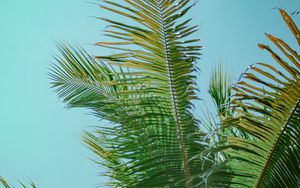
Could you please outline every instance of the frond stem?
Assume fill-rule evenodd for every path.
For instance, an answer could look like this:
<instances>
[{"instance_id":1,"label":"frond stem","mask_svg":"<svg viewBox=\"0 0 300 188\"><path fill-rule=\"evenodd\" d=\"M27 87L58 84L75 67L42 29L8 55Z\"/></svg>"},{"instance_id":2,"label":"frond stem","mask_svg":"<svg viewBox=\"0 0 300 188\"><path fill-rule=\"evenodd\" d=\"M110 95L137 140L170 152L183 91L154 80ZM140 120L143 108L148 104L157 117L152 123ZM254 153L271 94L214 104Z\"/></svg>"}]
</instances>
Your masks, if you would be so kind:
<instances>
[{"instance_id":1,"label":"frond stem","mask_svg":"<svg viewBox=\"0 0 300 188\"><path fill-rule=\"evenodd\" d=\"M169 79L170 91L172 98L173 112L175 120L177 132L179 138L179 142L183 160L184 167L184 171L186 183L186 188L190 188L192 187L190 170L188 162L188 160L185 143L182 129L180 124L182 124L179 112L178 103L176 97L175 85L173 80L172 67L170 63L170 51L168 46L166 30L165 25L166 25L165 20L165 18L162 11L162 7L161 0L157 0L158 3L162 27L161 27L163 35L163 42L165 49L167 67L168 75Z\"/></svg>"}]
</instances>

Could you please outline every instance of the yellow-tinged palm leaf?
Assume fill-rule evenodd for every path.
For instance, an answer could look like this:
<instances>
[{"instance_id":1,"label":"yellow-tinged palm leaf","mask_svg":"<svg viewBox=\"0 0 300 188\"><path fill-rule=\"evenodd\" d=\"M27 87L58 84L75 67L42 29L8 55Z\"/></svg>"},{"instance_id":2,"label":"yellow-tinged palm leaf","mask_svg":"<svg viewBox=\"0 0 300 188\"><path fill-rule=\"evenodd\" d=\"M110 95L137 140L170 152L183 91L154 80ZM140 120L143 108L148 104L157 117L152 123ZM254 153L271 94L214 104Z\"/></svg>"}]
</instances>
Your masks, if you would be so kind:
<instances>
[{"instance_id":1,"label":"yellow-tinged palm leaf","mask_svg":"<svg viewBox=\"0 0 300 188\"><path fill-rule=\"evenodd\" d=\"M195 61L200 54L201 46L195 45L199 40L190 37L197 30L196 26L190 25L191 20L184 17L194 5L190 0L128 0L118 1L102 0L101 8L111 11L133 21L129 23L105 18L100 18L110 24L105 31L106 35L113 38L113 42L98 42L96 45L113 49L116 53L106 56L98 56L94 59L81 49L63 45L59 48L63 57L57 59L60 65L53 65L51 76L60 98L71 107L83 107L90 108L98 117L108 120L112 123L99 128L95 134L85 133L84 140L91 150L105 160L101 163L109 169L107 173L112 179L109 185L115 187L191 187L201 181L197 175L203 171L203 159L197 156L206 147L199 143L203 136L198 127L199 121L190 113L193 109L192 100L197 100L195 78L194 74L196 70ZM210 166L211 161L204 164Z\"/></svg>"},{"instance_id":2,"label":"yellow-tinged palm leaf","mask_svg":"<svg viewBox=\"0 0 300 188\"><path fill-rule=\"evenodd\" d=\"M267 36L278 48L286 57L281 57L267 45L259 44L260 48L269 52L279 65L278 68L265 63L258 63L250 67L250 72L245 73L244 79L234 86L235 94L231 104L232 108L235 113L235 117L227 120L227 126L237 128L245 132L251 136L247 139L234 136L229 136L226 143L222 147L229 159L222 164L222 166L215 169L216 174L211 176L209 182L212 187L238 187L261 188L300 187L300 61L299 50L293 50L288 44L277 38L271 35L267 34ZM296 41L300 44L300 32L291 18L284 10L280 10L281 15L295 37Z\"/></svg>"}]
</instances>

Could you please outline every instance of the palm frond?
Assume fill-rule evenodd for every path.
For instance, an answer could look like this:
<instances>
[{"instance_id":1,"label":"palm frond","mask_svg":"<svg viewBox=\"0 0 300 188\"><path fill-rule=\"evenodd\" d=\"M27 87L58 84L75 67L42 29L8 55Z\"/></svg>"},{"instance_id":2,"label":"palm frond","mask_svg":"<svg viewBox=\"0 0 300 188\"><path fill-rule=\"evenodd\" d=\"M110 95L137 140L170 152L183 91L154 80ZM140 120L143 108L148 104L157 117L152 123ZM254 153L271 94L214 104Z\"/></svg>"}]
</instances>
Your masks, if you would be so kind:
<instances>
[{"instance_id":1,"label":"palm frond","mask_svg":"<svg viewBox=\"0 0 300 188\"><path fill-rule=\"evenodd\" d=\"M16 188L8 184L6 180L2 177L0 175L0 182L4 188ZM36 188L36 185L31 181L29 182L30 186L27 186L21 182L19 182L20 186L23 188Z\"/></svg>"},{"instance_id":2,"label":"palm frond","mask_svg":"<svg viewBox=\"0 0 300 188\"><path fill-rule=\"evenodd\" d=\"M210 180L211 186L232 187L241 187L258 188L263 187L267 188L282 187L300 187L300 144L299 140L300 136L300 55L282 40L268 34L267 36L270 40L286 57L282 58L267 45L259 44L260 48L269 52L278 64L278 68L266 63L261 63L251 66L250 72L244 73L244 79L232 87L235 91L234 98L231 103L232 108L235 113L235 117L227 120L227 125L241 130L251 135L249 139L233 136L229 136L226 143L222 144L223 151L229 156L228 160L222 164L222 167L217 167L215 173L221 173L217 176L211 175ZM296 41L300 44L300 32L291 18L284 10L280 10L281 15L295 37Z\"/></svg>"},{"instance_id":3,"label":"palm frond","mask_svg":"<svg viewBox=\"0 0 300 188\"><path fill-rule=\"evenodd\" d=\"M227 119L232 117L233 113L233 112L230 108L232 93L232 88L231 77L228 72L227 72L223 69L222 64L219 64L218 67L213 70L208 91L210 95L213 100L218 118L217 124L213 127L217 127L214 129L220 129L226 120ZM233 127L228 127L227 131L223 132L221 136L217 136L220 138L217 140L222 140L224 136L229 135L239 136L242 137L247 138L250 136L241 130L237 129ZM224 135L223 135L224 132L226 134ZM217 135L219 134L214 134Z\"/></svg>"},{"instance_id":4,"label":"palm frond","mask_svg":"<svg viewBox=\"0 0 300 188\"><path fill-rule=\"evenodd\" d=\"M58 90L58 95L70 107L84 107L92 109L96 116L113 122L108 126L99 127L95 134L86 133L84 139L92 151L104 159L104 165L109 169L107 174L113 179L108 185L119 187L186 187L192 187L195 183L200 181L196 175L204 170L198 167L203 164L201 157L194 157L206 147L198 143L204 135L198 128L199 122L192 113L193 107L192 100L197 100L195 78L194 73L196 69L195 62L198 58L201 46L195 45L199 40L190 37L198 28L190 24L191 20L184 17L194 4L187 0L132 0L123 0L121 4L114 1L103 0L101 8L111 11L133 21L135 25L106 18L100 18L110 24L105 31L106 35L113 38L114 42L98 42L96 45L113 49L116 53L106 56L98 56L94 59L81 49L63 45L59 47L63 57L57 59L60 65L54 65L50 74L53 80L53 86Z\"/></svg>"},{"instance_id":5,"label":"palm frond","mask_svg":"<svg viewBox=\"0 0 300 188\"><path fill-rule=\"evenodd\" d=\"M231 94L231 86L232 84L230 75L222 68L222 64L220 63L217 68L213 69L212 75L209 86L209 90L208 91L215 105L217 113L221 120L231 115L230 108L229 110L229 105Z\"/></svg>"}]
</instances>

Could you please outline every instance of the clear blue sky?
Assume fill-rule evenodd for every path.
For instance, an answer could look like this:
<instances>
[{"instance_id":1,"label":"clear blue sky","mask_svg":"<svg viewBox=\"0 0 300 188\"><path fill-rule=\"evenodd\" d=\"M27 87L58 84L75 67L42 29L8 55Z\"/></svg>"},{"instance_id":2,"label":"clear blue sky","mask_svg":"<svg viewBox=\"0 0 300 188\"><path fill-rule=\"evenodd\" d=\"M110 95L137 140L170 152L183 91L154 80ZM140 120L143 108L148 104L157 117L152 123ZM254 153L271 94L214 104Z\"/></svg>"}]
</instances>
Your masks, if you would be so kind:
<instances>
[{"instance_id":1,"label":"clear blue sky","mask_svg":"<svg viewBox=\"0 0 300 188\"><path fill-rule=\"evenodd\" d=\"M84 45L88 50L94 53L100 53L101 50L88 44L103 40L100 32L106 26L101 22L88 16L114 16L104 12L92 4L87 3L83 0L29 0L25 1L15 0L0 0L0 98L0 175L15 183L17 179L23 181L32 178L40 188L92 188L100 185L105 179L99 176L100 168L87 158L94 158L89 150L85 148L80 138L82 131L99 124L98 120L88 114L88 111L75 109L69 110L62 105L50 87L47 71L52 54L56 52L55 41L77 42ZM201 44L205 46L199 66L202 70L198 81L201 91L200 95L203 99L208 100L206 92L210 73L213 67L221 60L226 69L233 74L233 78L237 79L240 73L250 64L260 61L266 61L271 60L266 53L258 49L256 43L267 41L263 33L268 32L288 40L292 38L277 12L271 9L275 7L281 7L290 12L300 8L300 0L200 0L190 15L194 18L194 23L199 24L201 28L197 34L202 40ZM300 25L300 15L293 18ZM208 102L208 106L212 105Z\"/></svg>"}]
</instances>

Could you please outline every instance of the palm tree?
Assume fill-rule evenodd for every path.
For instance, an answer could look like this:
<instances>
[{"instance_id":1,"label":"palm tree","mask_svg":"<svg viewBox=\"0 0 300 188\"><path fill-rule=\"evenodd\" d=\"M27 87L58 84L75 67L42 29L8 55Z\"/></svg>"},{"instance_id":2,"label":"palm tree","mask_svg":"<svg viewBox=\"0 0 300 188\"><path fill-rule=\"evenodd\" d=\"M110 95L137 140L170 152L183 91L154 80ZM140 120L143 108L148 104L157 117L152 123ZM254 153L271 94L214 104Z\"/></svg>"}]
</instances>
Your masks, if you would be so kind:
<instances>
[{"instance_id":1,"label":"palm tree","mask_svg":"<svg viewBox=\"0 0 300 188\"><path fill-rule=\"evenodd\" d=\"M212 138L208 137L204 129L200 129L201 123L193 113L193 101L198 100L195 79L197 70L196 61L199 57L201 46L197 45L198 40L191 36L197 29L186 16L194 4L187 0L124 0L122 4L114 1L104 0L101 7L131 20L136 24L130 25L126 22L102 18L98 18L109 23L104 35L112 37L113 41L96 43L96 45L114 50L115 54L92 57L79 46L75 47L64 44L59 45L61 56L55 57L58 63L53 65L50 75L59 97L71 108L75 107L92 109L94 115L109 122L105 125L96 128L94 132L86 132L83 138L88 147L101 158L100 164L107 168L105 175L111 178L107 185L113 187L198 187L206 186L213 187L300 187L300 144L299 140L300 128L300 62L300 56L289 46L281 40L270 35L266 35L286 56L290 63L280 57L266 45L258 45L263 49L268 50L279 65L278 69L266 63L259 63L252 66L232 88L228 86L228 82L221 82L223 75L216 73L209 90L217 105L221 126L211 144ZM292 20L284 11L279 10L300 45L300 33Z\"/></svg>"}]
</instances>

